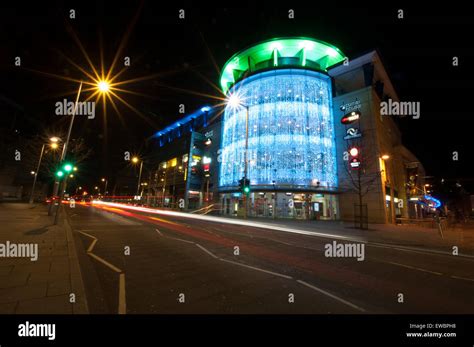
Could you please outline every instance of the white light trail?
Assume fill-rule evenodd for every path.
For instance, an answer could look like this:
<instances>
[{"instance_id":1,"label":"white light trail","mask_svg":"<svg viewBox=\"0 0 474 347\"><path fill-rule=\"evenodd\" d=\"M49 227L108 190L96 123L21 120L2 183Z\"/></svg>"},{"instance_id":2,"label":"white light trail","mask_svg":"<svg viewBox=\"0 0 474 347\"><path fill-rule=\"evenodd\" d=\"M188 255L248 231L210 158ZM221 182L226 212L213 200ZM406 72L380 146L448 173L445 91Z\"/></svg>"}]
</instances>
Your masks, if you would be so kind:
<instances>
[{"instance_id":1,"label":"white light trail","mask_svg":"<svg viewBox=\"0 0 474 347\"><path fill-rule=\"evenodd\" d=\"M106 202L98 200L93 200L92 205L100 205L111 206L119 208L154 214L185 218L225 224L239 225L285 232L325 238L346 240L365 243L366 241L352 237L348 237L335 234L322 233L311 231L296 229L258 222L231 219L227 218L204 215L199 215L181 212L162 210L155 209L137 206L133 206L119 203Z\"/></svg>"}]
</instances>

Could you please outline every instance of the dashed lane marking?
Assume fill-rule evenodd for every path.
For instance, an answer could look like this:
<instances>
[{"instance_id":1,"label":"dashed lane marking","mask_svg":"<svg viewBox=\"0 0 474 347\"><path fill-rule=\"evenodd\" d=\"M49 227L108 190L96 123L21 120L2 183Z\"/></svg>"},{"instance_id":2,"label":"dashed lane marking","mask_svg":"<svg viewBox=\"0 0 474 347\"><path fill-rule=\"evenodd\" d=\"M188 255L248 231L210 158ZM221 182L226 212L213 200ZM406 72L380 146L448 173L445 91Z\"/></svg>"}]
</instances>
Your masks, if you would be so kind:
<instances>
[{"instance_id":1,"label":"dashed lane marking","mask_svg":"<svg viewBox=\"0 0 474 347\"><path fill-rule=\"evenodd\" d=\"M218 259L218 257L214 254L202 246L196 243L195 245L202 250L211 256L216 259Z\"/></svg>"},{"instance_id":2,"label":"dashed lane marking","mask_svg":"<svg viewBox=\"0 0 474 347\"><path fill-rule=\"evenodd\" d=\"M453 276L455 275L449 277L451 277L451 278L463 280L470 281L474 282L474 279L468 278L457 276Z\"/></svg>"},{"instance_id":3,"label":"dashed lane marking","mask_svg":"<svg viewBox=\"0 0 474 347\"><path fill-rule=\"evenodd\" d=\"M235 261L229 260L222 258L217 258L219 259L222 261L223 261L237 265L248 268L258 271L274 275L280 277L288 279L294 279L290 276L289 276L282 274L259 268L237 262Z\"/></svg>"},{"instance_id":4,"label":"dashed lane marking","mask_svg":"<svg viewBox=\"0 0 474 347\"><path fill-rule=\"evenodd\" d=\"M171 237L162 233L157 229L155 229L161 236L172 239L196 245L196 246L215 259L243 267L265 273L284 278L290 280L294 280L298 283L310 288L332 298L362 312L366 310L352 303L337 296L326 291L301 280L297 280L293 279L293 277L286 275L263 269L234 261L225 259L217 256L207 249L199 244L194 242L182 239Z\"/></svg>"},{"instance_id":5,"label":"dashed lane marking","mask_svg":"<svg viewBox=\"0 0 474 347\"><path fill-rule=\"evenodd\" d=\"M301 280L297 280L297 282L312 289L332 298L353 308L362 312L366 312L364 311L366 310L354 304L335 295L315 286Z\"/></svg>"},{"instance_id":6,"label":"dashed lane marking","mask_svg":"<svg viewBox=\"0 0 474 347\"><path fill-rule=\"evenodd\" d=\"M419 271L428 273L441 276L442 275L443 275L442 273L433 271L407 265L394 262L388 262L386 263L390 264L406 268Z\"/></svg>"}]
</instances>

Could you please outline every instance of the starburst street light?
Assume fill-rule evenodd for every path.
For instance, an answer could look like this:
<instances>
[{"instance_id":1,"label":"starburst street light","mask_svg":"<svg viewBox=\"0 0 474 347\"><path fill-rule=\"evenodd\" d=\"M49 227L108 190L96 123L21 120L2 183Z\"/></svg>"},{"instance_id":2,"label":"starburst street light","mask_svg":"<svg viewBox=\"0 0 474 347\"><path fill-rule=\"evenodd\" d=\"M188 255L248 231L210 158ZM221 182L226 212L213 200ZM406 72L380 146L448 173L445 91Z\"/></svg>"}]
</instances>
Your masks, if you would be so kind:
<instances>
[{"instance_id":1,"label":"starburst street light","mask_svg":"<svg viewBox=\"0 0 474 347\"><path fill-rule=\"evenodd\" d=\"M97 83L97 88L98 88L100 92L105 93L109 92L110 88L110 84L109 82L105 80L102 80Z\"/></svg>"}]
</instances>

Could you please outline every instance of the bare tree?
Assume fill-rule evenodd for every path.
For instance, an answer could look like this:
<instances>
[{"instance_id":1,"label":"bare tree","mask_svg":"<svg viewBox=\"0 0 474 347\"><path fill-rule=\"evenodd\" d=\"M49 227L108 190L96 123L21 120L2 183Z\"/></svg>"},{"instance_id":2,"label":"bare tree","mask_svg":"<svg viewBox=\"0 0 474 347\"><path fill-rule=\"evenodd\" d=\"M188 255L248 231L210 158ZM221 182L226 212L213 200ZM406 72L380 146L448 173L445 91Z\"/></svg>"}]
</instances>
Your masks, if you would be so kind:
<instances>
[{"instance_id":1,"label":"bare tree","mask_svg":"<svg viewBox=\"0 0 474 347\"><path fill-rule=\"evenodd\" d=\"M362 147L361 141L354 141L349 146L348 150L352 147L356 147L359 151L360 166L356 168L351 167L350 160L344 161L344 166L347 180L343 180L342 189L348 192L351 192L357 195L359 208L359 216L358 225L361 230L363 227L363 206L365 197L374 187L376 182L381 176L381 172L378 168L376 155L372 157L370 149L366 146Z\"/></svg>"},{"instance_id":2,"label":"bare tree","mask_svg":"<svg viewBox=\"0 0 474 347\"><path fill-rule=\"evenodd\" d=\"M63 144L59 142L58 148L54 149L51 147L49 138L46 134L51 132L45 131L43 135L38 135L28 140L24 145L22 161L26 170L32 170L36 168L41 150L42 146L45 145L45 149L43 155L40 169L38 174L42 173L45 177L53 177L58 168ZM92 154L92 148L87 147L83 138L79 138L77 139L71 139L68 148L68 153L66 159L76 165L80 164ZM63 134L58 134L59 138L64 138Z\"/></svg>"}]
</instances>

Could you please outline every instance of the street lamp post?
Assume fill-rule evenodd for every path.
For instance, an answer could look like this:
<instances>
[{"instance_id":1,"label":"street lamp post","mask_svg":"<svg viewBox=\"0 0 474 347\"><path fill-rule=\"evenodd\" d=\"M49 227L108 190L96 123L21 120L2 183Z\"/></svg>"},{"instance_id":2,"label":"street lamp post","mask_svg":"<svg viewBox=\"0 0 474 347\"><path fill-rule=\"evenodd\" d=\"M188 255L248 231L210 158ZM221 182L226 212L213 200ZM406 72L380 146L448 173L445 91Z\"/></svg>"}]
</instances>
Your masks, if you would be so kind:
<instances>
[{"instance_id":1,"label":"street lamp post","mask_svg":"<svg viewBox=\"0 0 474 347\"><path fill-rule=\"evenodd\" d=\"M143 165L143 160L141 160L137 157L133 157L132 160L132 162L136 164L139 160L140 162L139 175L137 185L136 197L140 195L140 188L141 180Z\"/></svg>"},{"instance_id":2,"label":"street lamp post","mask_svg":"<svg viewBox=\"0 0 474 347\"><path fill-rule=\"evenodd\" d=\"M34 195L37 178L42 160L46 144L43 144L41 150L36 170L34 173L34 177L29 203L32 204L34 200ZM55 149L58 147L57 143L60 139L56 137L51 137L50 140L51 144L51 148Z\"/></svg>"},{"instance_id":3,"label":"street lamp post","mask_svg":"<svg viewBox=\"0 0 474 347\"><path fill-rule=\"evenodd\" d=\"M104 182L105 182L104 191L104 197L107 193L108 179L104 178L102 178L101 181Z\"/></svg>"},{"instance_id":4,"label":"street lamp post","mask_svg":"<svg viewBox=\"0 0 474 347\"><path fill-rule=\"evenodd\" d=\"M67 153L67 149L70 138L75 117L77 110L77 106L82 89L83 83L81 80L77 94L73 113L72 113L67 135L66 140L64 143L61 157L60 162L61 164L65 158ZM54 222L55 226L57 223L59 212L64 194L65 188L66 190L67 174L62 182L61 187L60 194L59 192L58 206L56 210ZM55 181L53 196L57 195L59 187L59 181Z\"/></svg>"},{"instance_id":5,"label":"street lamp post","mask_svg":"<svg viewBox=\"0 0 474 347\"><path fill-rule=\"evenodd\" d=\"M63 162L65 158L67 153L67 149L70 138L75 116L77 112L77 107L83 84L81 80L75 102L74 109L70 122L67 136L64 144L61 158L61 162ZM56 212L54 223L56 226L57 222L60 208L65 189L66 189L67 179L67 175L62 183L58 205ZM96 88L99 92L104 94L109 92L109 82L102 80L97 83ZM54 195L56 195L60 183L56 181L54 191L55 191Z\"/></svg>"},{"instance_id":6,"label":"street lamp post","mask_svg":"<svg viewBox=\"0 0 474 347\"><path fill-rule=\"evenodd\" d=\"M69 142L72 129L75 117L77 110L77 106L82 89L83 83L81 80L78 90L75 101L74 108L69 125L68 132L66 139L64 143L60 160L60 163L62 163L66 157L68 144ZM56 210L56 215L58 214L58 210L60 209L61 202L63 195L66 182L65 178L62 183L62 188L60 194L60 198L58 202L58 206ZM60 183L57 179L54 184L53 193L53 197L58 196L59 185ZM48 212L48 215L52 215L51 214L52 203ZM55 217L55 223L56 225L57 216Z\"/></svg>"},{"instance_id":7,"label":"street lamp post","mask_svg":"<svg viewBox=\"0 0 474 347\"><path fill-rule=\"evenodd\" d=\"M245 137L246 135L245 142L244 163L244 182L247 182L248 170L248 141L249 131L248 127L249 119L249 109L248 105L245 105L241 104L246 110L245 133L246 131ZM244 214L244 218L247 219L248 215L249 200L247 195L248 194L244 192L245 205Z\"/></svg>"},{"instance_id":8,"label":"street lamp post","mask_svg":"<svg viewBox=\"0 0 474 347\"><path fill-rule=\"evenodd\" d=\"M41 150L40 155L35 173L34 174L34 178L31 192L29 202L29 204L32 204L34 199L34 194L36 182L42 159L45 147L45 144L43 144Z\"/></svg>"},{"instance_id":9,"label":"street lamp post","mask_svg":"<svg viewBox=\"0 0 474 347\"><path fill-rule=\"evenodd\" d=\"M231 106L236 107L240 106L245 108L246 113L245 118L245 139L244 162L244 175L243 179L245 184L247 182L248 172L248 149L249 127L249 106L243 103L240 98L237 94L234 94L229 97L228 102ZM248 215L248 210L249 200L245 191L243 196L244 202L244 218L247 219Z\"/></svg>"}]
</instances>

